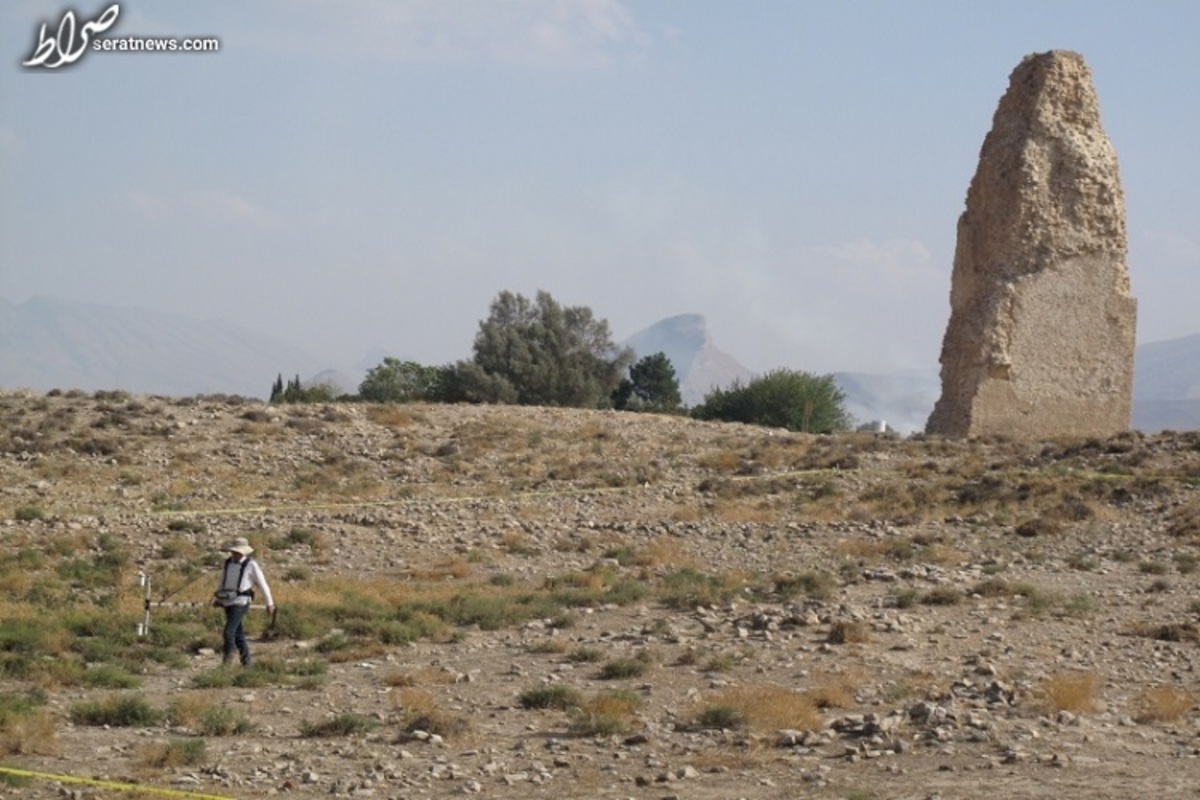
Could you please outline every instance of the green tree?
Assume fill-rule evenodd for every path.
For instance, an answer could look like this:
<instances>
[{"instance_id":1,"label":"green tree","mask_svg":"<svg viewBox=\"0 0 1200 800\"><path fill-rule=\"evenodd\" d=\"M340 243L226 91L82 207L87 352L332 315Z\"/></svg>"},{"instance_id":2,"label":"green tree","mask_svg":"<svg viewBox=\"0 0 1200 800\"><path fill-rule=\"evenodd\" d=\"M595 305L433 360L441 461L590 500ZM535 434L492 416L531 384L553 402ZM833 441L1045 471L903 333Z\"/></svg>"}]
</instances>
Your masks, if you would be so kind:
<instances>
[{"instance_id":1,"label":"green tree","mask_svg":"<svg viewBox=\"0 0 1200 800\"><path fill-rule=\"evenodd\" d=\"M678 381L673 365L664 353L659 352L644 357L630 367L629 377L623 380L613 395L614 408L631 410L668 412L679 410L682 400Z\"/></svg>"},{"instance_id":2,"label":"green tree","mask_svg":"<svg viewBox=\"0 0 1200 800\"><path fill-rule=\"evenodd\" d=\"M455 398L481 402L502 402L530 405L597 407L607 405L632 357L632 352L613 344L606 320L596 320L588 307L563 307L546 291L539 291L534 301L504 290L491 305L489 317L481 322L475 339L473 360L457 364L453 381Z\"/></svg>"},{"instance_id":3,"label":"green tree","mask_svg":"<svg viewBox=\"0 0 1200 800\"><path fill-rule=\"evenodd\" d=\"M312 403L332 402L339 399L339 393L336 387L327 383L321 383L308 388L303 387L298 375L293 379L289 380L285 387L280 374L273 385L269 402L273 404Z\"/></svg>"},{"instance_id":4,"label":"green tree","mask_svg":"<svg viewBox=\"0 0 1200 800\"><path fill-rule=\"evenodd\" d=\"M419 400L437 399L444 368L423 365L410 361L402 362L395 358L387 357L379 365L369 370L359 387L358 392L362 400L381 403L390 402L409 402Z\"/></svg>"},{"instance_id":5,"label":"green tree","mask_svg":"<svg viewBox=\"0 0 1200 800\"><path fill-rule=\"evenodd\" d=\"M847 429L852 421L844 407L845 395L835 384L832 375L818 376L800 371L776 369L743 385L738 381L726 389L718 389L706 396L703 403L692 411L695 418L734 421L784 428L794 431L816 433L829 433Z\"/></svg>"}]
</instances>

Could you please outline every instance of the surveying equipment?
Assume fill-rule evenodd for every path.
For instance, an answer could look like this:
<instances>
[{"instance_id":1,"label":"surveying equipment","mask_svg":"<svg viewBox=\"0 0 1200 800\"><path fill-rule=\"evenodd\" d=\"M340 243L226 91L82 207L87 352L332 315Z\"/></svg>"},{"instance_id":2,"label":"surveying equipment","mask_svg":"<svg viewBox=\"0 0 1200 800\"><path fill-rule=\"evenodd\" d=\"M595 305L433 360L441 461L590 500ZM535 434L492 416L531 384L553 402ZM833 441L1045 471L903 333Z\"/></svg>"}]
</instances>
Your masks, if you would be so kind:
<instances>
[{"instance_id":1,"label":"surveying equipment","mask_svg":"<svg viewBox=\"0 0 1200 800\"><path fill-rule=\"evenodd\" d=\"M151 623L151 610L159 608L208 608L217 607L210 601L170 601L166 599L170 594L165 595L163 600L152 600L152 579L150 575L144 572L138 572L139 583L144 589L143 603L144 613L143 621L136 624L136 634L139 638L149 635ZM271 617L263 638L268 639L274 636L278 608L271 610ZM268 609L269 607L263 604L249 604L251 609Z\"/></svg>"}]
</instances>

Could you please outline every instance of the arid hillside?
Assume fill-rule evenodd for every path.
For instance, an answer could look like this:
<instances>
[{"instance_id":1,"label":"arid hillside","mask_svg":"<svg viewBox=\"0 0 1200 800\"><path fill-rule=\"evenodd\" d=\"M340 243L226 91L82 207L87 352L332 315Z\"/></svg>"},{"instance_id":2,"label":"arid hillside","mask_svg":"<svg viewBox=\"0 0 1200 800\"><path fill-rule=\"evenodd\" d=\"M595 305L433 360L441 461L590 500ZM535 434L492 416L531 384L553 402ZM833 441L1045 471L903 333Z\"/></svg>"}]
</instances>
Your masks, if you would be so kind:
<instances>
[{"instance_id":1,"label":"arid hillside","mask_svg":"<svg viewBox=\"0 0 1200 800\"><path fill-rule=\"evenodd\" d=\"M866 434L820 437L672 417L545 408L345 405L280 407L225 397L176 399L109 393L2 394L0 402L0 797L204 797L787 798L1200 797L1200 433L1034 442L903 439ZM275 621L252 611L254 667L219 666L220 613L208 606L225 546L237 535L250 538L280 605Z\"/></svg>"}]
</instances>

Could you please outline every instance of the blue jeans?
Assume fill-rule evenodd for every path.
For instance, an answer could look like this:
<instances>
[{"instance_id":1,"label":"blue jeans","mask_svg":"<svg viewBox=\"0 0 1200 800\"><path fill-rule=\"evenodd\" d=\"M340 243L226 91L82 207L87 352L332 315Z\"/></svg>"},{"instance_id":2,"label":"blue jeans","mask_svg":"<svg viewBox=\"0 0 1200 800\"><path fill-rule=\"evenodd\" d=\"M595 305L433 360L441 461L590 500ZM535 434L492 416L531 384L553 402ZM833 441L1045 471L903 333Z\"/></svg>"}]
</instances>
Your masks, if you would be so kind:
<instances>
[{"instance_id":1,"label":"blue jeans","mask_svg":"<svg viewBox=\"0 0 1200 800\"><path fill-rule=\"evenodd\" d=\"M223 662L228 663L231 659L235 648L239 655L241 663L248 666L251 661L251 656L243 625L245 617L249 610L249 604L237 604L224 607L226 619L223 635Z\"/></svg>"}]
</instances>

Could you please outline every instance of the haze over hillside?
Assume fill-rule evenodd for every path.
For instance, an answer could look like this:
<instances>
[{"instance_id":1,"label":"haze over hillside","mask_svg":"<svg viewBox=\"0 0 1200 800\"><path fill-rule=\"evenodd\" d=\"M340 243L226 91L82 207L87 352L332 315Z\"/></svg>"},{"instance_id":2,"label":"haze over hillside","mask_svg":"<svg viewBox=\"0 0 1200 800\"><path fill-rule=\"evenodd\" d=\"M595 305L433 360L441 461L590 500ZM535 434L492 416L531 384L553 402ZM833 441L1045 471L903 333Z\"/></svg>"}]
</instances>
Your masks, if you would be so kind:
<instances>
[{"instance_id":1,"label":"haze over hillside","mask_svg":"<svg viewBox=\"0 0 1200 800\"><path fill-rule=\"evenodd\" d=\"M0 300L0 388L57 389L122 389L136 393L180 396L223 393L265 398L276 375L301 376L307 385L327 379L349 393L355 391L365 372L391 354L376 349L354 364L321 364L316 357L277 338L228 324L137 308L124 308L37 296L20 305ZM1135 368L1133 425L1143 431L1200 429L1200 334L1138 347ZM622 341L640 357L663 351L675 366L685 403L695 405L714 387L751 379L753 373L716 345L701 314L682 314L661 320ZM833 377L846 394L847 409L858 422L882 420L903 434L921 430L940 390L937 369L883 374L836 372Z\"/></svg>"},{"instance_id":2,"label":"haze over hillside","mask_svg":"<svg viewBox=\"0 0 1200 800\"><path fill-rule=\"evenodd\" d=\"M207 321L140 308L126 308L36 296L21 305L0 300L0 384L7 388L100 390L121 389L137 393L179 396L224 393L265 398L277 372L308 374L322 367L312 355L279 339L223 322Z\"/></svg>"}]
</instances>

